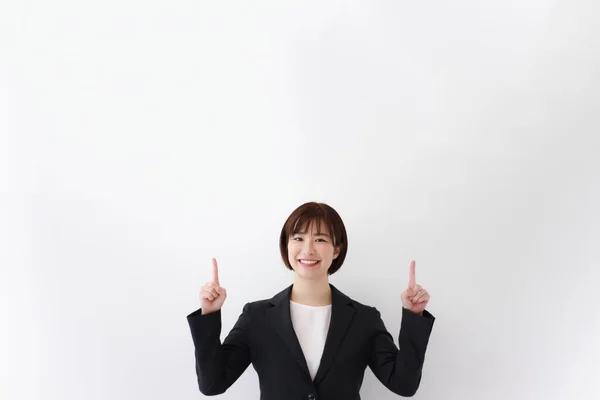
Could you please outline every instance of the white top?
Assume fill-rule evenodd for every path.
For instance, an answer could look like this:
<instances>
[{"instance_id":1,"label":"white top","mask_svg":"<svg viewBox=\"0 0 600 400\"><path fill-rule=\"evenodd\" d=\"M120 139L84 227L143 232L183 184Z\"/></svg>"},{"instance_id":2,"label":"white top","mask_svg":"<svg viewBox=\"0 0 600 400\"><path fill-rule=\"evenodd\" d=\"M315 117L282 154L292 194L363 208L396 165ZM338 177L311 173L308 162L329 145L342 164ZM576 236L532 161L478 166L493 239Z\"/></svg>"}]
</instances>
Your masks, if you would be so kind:
<instances>
[{"instance_id":1,"label":"white top","mask_svg":"<svg viewBox=\"0 0 600 400\"><path fill-rule=\"evenodd\" d=\"M317 371L320 363L330 323L332 305L320 306L310 306L290 301L290 312L293 327L305 357L311 377L314 380Z\"/></svg>"}]
</instances>

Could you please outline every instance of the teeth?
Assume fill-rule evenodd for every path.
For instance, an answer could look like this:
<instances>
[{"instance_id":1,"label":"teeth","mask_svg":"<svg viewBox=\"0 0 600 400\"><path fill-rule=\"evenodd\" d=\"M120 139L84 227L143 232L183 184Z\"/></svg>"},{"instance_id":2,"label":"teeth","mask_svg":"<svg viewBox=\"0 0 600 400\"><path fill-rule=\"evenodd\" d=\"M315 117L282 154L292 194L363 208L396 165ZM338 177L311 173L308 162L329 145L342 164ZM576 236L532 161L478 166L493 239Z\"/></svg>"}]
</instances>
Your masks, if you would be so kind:
<instances>
[{"instance_id":1,"label":"teeth","mask_svg":"<svg viewBox=\"0 0 600 400\"><path fill-rule=\"evenodd\" d=\"M315 264L319 261L312 261L304 260L300 260L301 263L306 264Z\"/></svg>"}]
</instances>

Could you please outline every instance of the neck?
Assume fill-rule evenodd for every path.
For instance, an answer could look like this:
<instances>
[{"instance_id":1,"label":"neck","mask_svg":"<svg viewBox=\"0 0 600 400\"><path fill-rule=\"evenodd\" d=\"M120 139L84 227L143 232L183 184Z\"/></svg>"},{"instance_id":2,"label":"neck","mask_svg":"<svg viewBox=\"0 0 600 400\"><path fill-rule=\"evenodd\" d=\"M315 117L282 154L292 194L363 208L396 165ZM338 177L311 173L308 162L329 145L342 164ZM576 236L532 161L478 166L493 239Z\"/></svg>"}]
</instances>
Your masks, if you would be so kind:
<instances>
[{"instance_id":1,"label":"neck","mask_svg":"<svg viewBox=\"0 0 600 400\"><path fill-rule=\"evenodd\" d=\"M297 303L314 306L319 306L328 305L332 303L331 289L327 278L316 281L311 281L302 279L297 276L295 278L290 296L290 300Z\"/></svg>"}]
</instances>

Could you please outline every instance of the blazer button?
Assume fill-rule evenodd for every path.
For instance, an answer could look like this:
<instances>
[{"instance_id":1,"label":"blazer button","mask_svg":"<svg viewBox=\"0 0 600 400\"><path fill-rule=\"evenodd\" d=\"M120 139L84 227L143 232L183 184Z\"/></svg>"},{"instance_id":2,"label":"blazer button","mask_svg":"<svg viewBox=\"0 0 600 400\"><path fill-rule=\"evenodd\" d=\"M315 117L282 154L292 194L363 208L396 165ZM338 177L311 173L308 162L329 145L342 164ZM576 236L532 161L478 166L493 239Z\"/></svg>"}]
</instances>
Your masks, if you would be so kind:
<instances>
[{"instance_id":1,"label":"blazer button","mask_svg":"<svg viewBox=\"0 0 600 400\"><path fill-rule=\"evenodd\" d=\"M317 396L313 393L309 393L307 399L310 400L316 400Z\"/></svg>"}]
</instances>

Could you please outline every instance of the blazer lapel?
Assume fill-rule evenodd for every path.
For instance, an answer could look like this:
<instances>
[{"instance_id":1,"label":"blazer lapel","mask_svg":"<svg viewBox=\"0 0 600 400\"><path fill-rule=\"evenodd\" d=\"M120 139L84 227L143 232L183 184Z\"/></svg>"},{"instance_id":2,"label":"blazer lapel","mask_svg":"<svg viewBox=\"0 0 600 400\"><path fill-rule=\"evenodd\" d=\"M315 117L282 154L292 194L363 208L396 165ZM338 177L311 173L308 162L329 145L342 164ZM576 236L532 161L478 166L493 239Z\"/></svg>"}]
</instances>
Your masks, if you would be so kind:
<instances>
[{"instance_id":1,"label":"blazer lapel","mask_svg":"<svg viewBox=\"0 0 600 400\"><path fill-rule=\"evenodd\" d=\"M292 325L289 302L292 285L287 288L273 297L270 302L274 307L270 308L267 312L269 315L269 319L280 337L289 351L300 367L310 379L310 375L306 361L306 360Z\"/></svg>"},{"instance_id":2,"label":"blazer lapel","mask_svg":"<svg viewBox=\"0 0 600 400\"><path fill-rule=\"evenodd\" d=\"M324 349L318 370L314 380L315 384L323 379L339 349L356 311L352 304L352 300L330 284L332 291L332 309L330 325Z\"/></svg>"},{"instance_id":3,"label":"blazer lapel","mask_svg":"<svg viewBox=\"0 0 600 400\"><path fill-rule=\"evenodd\" d=\"M352 300L330 284L332 292L332 311L330 324L321 360L314 381L316 383L323 379L332 363L339 349L356 311L352 304ZM310 375L306 360L292 325L289 301L293 284L273 297L270 302L273 306L267 312L269 320L282 340L295 361L310 379Z\"/></svg>"}]
</instances>

